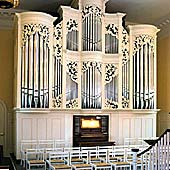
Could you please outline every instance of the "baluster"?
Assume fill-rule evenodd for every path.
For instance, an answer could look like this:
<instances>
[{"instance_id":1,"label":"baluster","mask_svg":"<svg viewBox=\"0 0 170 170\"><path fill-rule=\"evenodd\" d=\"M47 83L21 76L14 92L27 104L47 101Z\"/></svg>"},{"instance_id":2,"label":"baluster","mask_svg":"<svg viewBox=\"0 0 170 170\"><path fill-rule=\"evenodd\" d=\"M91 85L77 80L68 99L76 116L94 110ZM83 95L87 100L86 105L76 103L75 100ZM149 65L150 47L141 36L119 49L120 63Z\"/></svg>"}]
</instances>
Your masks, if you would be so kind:
<instances>
[{"instance_id":1,"label":"baluster","mask_svg":"<svg viewBox=\"0 0 170 170\"><path fill-rule=\"evenodd\" d=\"M169 169L169 158L170 152L169 154L170 144L170 132L167 132L167 169Z\"/></svg>"},{"instance_id":2,"label":"baluster","mask_svg":"<svg viewBox=\"0 0 170 170\"><path fill-rule=\"evenodd\" d=\"M152 170L152 165L151 162L152 164L151 159L151 155L152 149L150 149L148 159L148 170Z\"/></svg>"},{"instance_id":3,"label":"baluster","mask_svg":"<svg viewBox=\"0 0 170 170\"><path fill-rule=\"evenodd\" d=\"M159 160L158 155L158 143L156 143L154 147L155 147L155 169L158 169L158 158Z\"/></svg>"},{"instance_id":4,"label":"baluster","mask_svg":"<svg viewBox=\"0 0 170 170\"><path fill-rule=\"evenodd\" d=\"M167 165L166 159L167 161L167 154L166 156L167 152L167 146L166 148L167 144L167 135L166 133L163 137L163 168L166 169Z\"/></svg>"},{"instance_id":5,"label":"baluster","mask_svg":"<svg viewBox=\"0 0 170 170\"><path fill-rule=\"evenodd\" d=\"M155 156L156 149L154 145L152 148L152 160L151 158L152 162L152 170L155 170L156 158L156 154Z\"/></svg>"},{"instance_id":6,"label":"baluster","mask_svg":"<svg viewBox=\"0 0 170 170\"><path fill-rule=\"evenodd\" d=\"M132 163L133 167L133 170L137 170L137 151L138 153L139 149L134 149L136 148L132 149L133 155L133 165ZM127 155L126 156L127 158Z\"/></svg>"},{"instance_id":7,"label":"baluster","mask_svg":"<svg viewBox=\"0 0 170 170\"><path fill-rule=\"evenodd\" d=\"M163 137L161 137L161 141L160 152L160 169L162 170L163 168Z\"/></svg>"}]
</instances>

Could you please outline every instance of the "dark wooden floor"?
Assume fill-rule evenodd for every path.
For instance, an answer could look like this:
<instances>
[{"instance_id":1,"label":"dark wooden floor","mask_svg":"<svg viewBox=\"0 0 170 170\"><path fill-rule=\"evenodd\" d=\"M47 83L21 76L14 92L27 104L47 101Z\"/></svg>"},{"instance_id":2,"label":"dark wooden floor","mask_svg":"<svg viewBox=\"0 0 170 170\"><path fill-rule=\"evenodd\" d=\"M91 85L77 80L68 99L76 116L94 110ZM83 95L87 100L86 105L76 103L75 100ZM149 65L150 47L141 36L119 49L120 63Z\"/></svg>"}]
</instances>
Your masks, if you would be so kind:
<instances>
[{"instance_id":1,"label":"dark wooden floor","mask_svg":"<svg viewBox=\"0 0 170 170\"><path fill-rule=\"evenodd\" d=\"M18 159L17 161L14 155L15 154L10 154L10 158L13 166L13 170L23 170L27 169L25 168L20 165L20 161Z\"/></svg>"},{"instance_id":2,"label":"dark wooden floor","mask_svg":"<svg viewBox=\"0 0 170 170\"><path fill-rule=\"evenodd\" d=\"M20 162L16 160L14 154L10 154L10 157L4 157L0 159L0 170L2 169L5 170L25 170L25 167L24 169L21 165L20 167Z\"/></svg>"},{"instance_id":3,"label":"dark wooden floor","mask_svg":"<svg viewBox=\"0 0 170 170\"><path fill-rule=\"evenodd\" d=\"M0 169L14 170L10 159L9 157L4 157L0 159Z\"/></svg>"}]
</instances>

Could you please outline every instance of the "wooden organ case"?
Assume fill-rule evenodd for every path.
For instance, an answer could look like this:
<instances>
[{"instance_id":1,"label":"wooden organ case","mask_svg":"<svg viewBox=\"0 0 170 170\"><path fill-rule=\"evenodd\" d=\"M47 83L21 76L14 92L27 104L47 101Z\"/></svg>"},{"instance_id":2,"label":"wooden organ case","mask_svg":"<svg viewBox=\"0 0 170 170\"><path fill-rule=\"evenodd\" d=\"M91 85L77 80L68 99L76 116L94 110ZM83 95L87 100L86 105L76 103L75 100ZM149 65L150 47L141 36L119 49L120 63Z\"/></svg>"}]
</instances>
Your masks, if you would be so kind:
<instances>
[{"instance_id":1,"label":"wooden organ case","mask_svg":"<svg viewBox=\"0 0 170 170\"><path fill-rule=\"evenodd\" d=\"M16 137L15 141L16 145L16 156L19 157L20 141L28 139L56 139L73 141L74 145L79 145L74 137L78 135L81 143L89 141L93 138L87 137L94 129L100 137L96 139L104 141L114 141L122 145L125 137L145 137L156 136L156 127L157 99L156 78L157 73L156 58L156 39L158 30L155 26L151 25L142 24L127 26L123 24L124 13L107 13L105 10L107 0L80 0L76 3L77 8L62 6L60 10L61 16L56 23L56 18L48 14L41 12L23 12L16 15L15 65L15 85L14 90L15 102L15 121ZM108 119L105 115L109 115L109 127L91 128L79 128L80 117L74 115L82 115L101 117L101 120ZM78 128L82 132L77 132ZM73 117L77 119L73 121ZM43 123L43 128L40 127ZM110 132L108 135L108 128ZM84 133L89 132L89 134Z\"/></svg>"}]
</instances>

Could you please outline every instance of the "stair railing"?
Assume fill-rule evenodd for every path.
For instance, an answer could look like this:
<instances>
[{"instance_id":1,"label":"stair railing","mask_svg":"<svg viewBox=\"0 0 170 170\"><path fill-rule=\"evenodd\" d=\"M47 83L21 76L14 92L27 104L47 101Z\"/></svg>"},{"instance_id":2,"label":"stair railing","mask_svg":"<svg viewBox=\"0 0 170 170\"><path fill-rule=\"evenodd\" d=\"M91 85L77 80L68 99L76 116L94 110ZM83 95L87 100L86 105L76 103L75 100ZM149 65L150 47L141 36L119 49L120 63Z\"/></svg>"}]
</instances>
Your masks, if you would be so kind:
<instances>
[{"instance_id":1,"label":"stair railing","mask_svg":"<svg viewBox=\"0 0 170 170\"><path fill-rule=\"evenodd\" d=\"M133 170L137 170L137 163L141 162L141 170L169 170L170 168L170 133L170 129L167 129L162 135L151 144L148 148L143 151L139 152L141 153L136 154L137 151L134 151L133 160ZM140 159L140 161L136 161Z\"/></svg>"}]
</instances>

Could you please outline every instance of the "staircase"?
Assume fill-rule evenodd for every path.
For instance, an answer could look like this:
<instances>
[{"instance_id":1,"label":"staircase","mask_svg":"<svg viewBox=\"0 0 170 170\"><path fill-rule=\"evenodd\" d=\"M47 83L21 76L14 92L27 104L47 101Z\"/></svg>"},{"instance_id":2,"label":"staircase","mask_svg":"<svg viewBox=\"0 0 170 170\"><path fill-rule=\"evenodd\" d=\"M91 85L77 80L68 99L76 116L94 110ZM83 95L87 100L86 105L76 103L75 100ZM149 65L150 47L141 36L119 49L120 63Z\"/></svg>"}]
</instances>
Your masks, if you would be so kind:
<instances>
[{"instance_id":1,"label":"staircase","mask_svg":"<svg viewBox=\"0 0 170 170\"><path fill-rule=\"evenodd\" d=\"M135 155L137 156L137 157L141 159L142 164L141 169L144 170L170 170L170 129L168 129L156 140L145 150ZM138 169L136 168L132 168L136 170ZM136 160L135 158L134 156L134 160ZM135 165L134 167L136 167Z\"/></svg>"}]
</instances>

